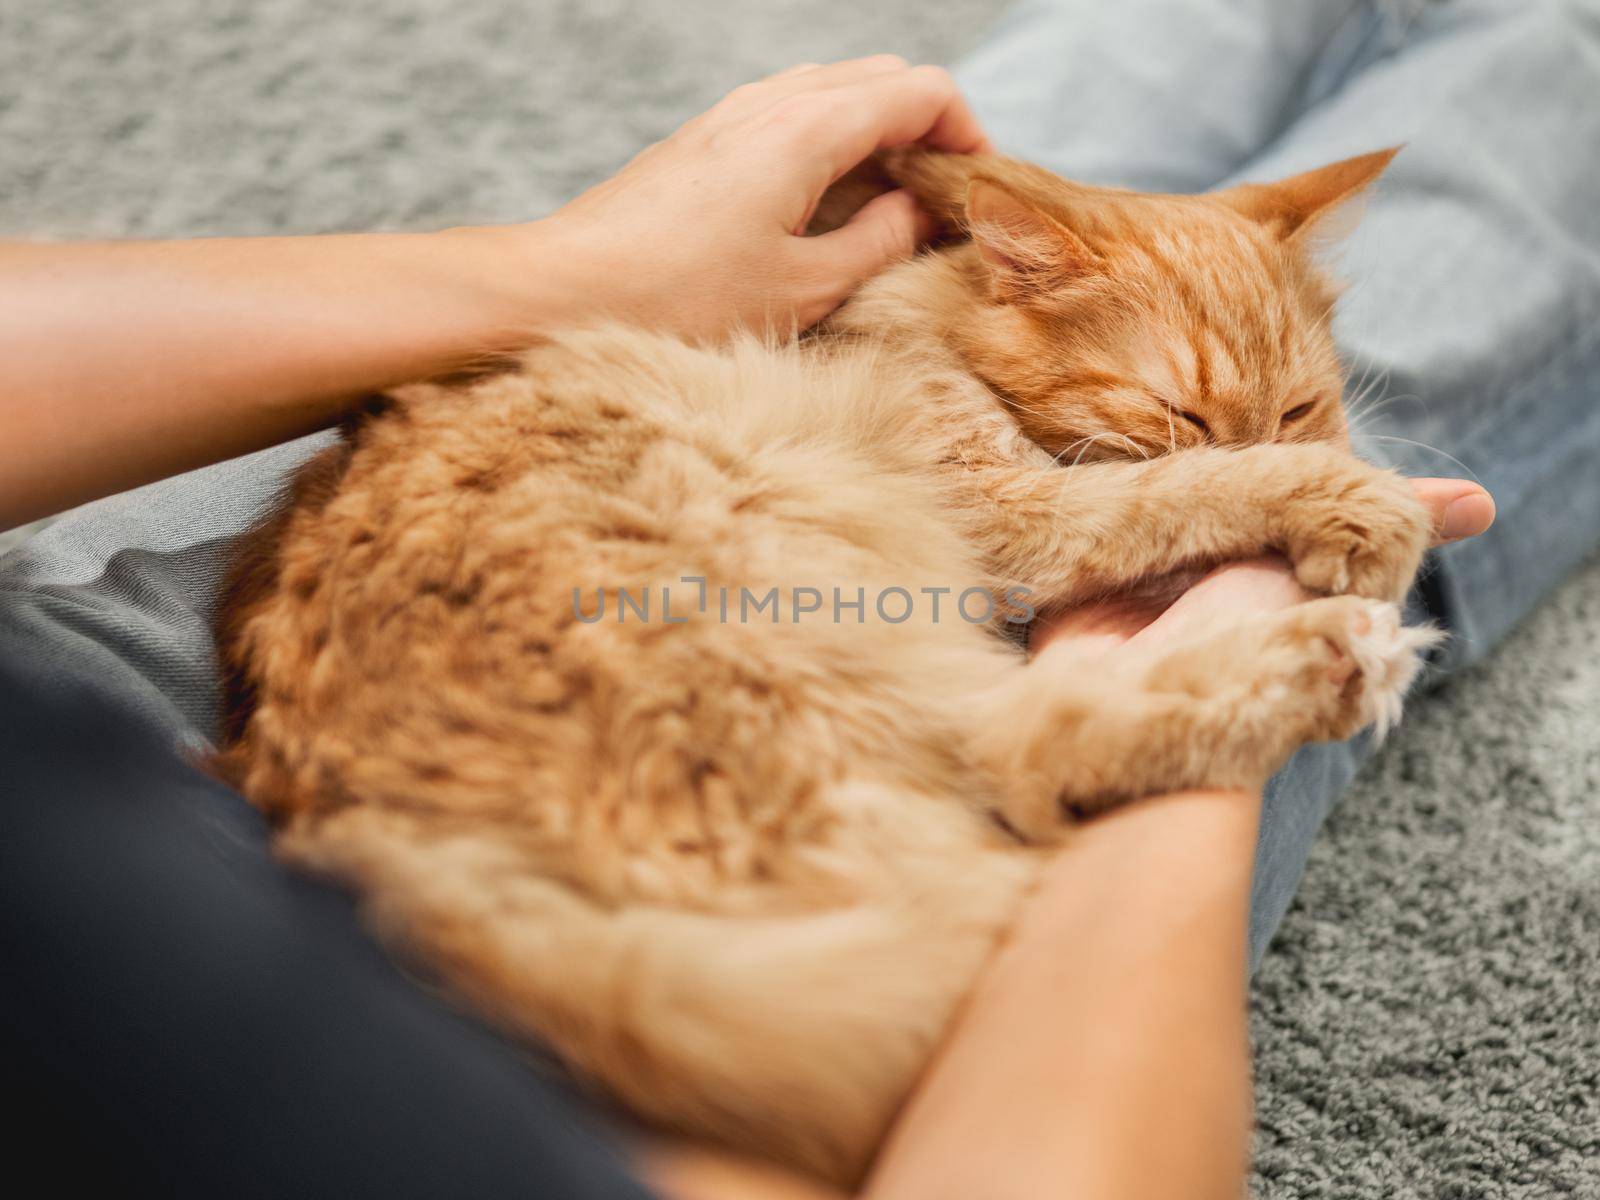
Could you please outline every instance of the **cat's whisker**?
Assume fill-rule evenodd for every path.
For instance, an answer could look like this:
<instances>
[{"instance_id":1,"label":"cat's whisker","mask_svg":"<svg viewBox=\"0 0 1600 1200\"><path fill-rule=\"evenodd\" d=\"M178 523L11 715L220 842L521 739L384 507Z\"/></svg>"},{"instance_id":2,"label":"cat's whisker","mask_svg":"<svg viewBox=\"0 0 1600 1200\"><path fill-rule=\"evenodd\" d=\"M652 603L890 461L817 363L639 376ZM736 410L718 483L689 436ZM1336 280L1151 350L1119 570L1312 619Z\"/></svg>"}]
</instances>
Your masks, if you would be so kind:
<instances>
[{"instance_id":1,"label":"cat's whisker","mask_svg":"<svg viewBox=\"0 0 1600 1200\"><path fill-rule=\"evenodd\" d=\"M1060 466L1061 459L1078 447L1082 447L1072 462L1071 466L1077 466L1094 445L1103 440L1109 440L1122 443L1123 447L1145 459L1149 459L1149 453L1135 441L1126 435L1109 431L1102 431L1082 438L1070 444L1052 458L1055 463Z\"/></svg>"},{"instance_id":2,"label":"cat's whisker","mask_svg":"<svg viewBox=\"0 0 1600 1200\"><path fill-rule=\"evenodd\" d=\"M1391 406L1404 401L1414 401L1421 402L1421 398L1412 394L1398 394L1375 402L1368 408L1350 418L1349 425L1352 433L1358 432L1365 433L1365 426L1374 420Z\"/></svg>"},{"instance_id":3,"label":"cat's whisker","mask_svg":"<svg viewBox=\"0 0 1600 1200\"><path fill-rule=\"evenodd\" d=\"M1354 381L1354 386L1350 387L1349 381L1347 381L1347 388L1355 398L1365 393L1377 364L1369 359L1361 368L1360 374Z\"/></svg>"},{"instance_id":4,"label":"cat's whisker","mask_svg":"<svg viewBox=\"0 0 1600 1200\"><path fill-rule=\"evenodd\" d=\"M1363 433L1364 427L1393 405L1406 401L1418 403L1426 409L1426 400L1414 393L1388 394L1384 392L1390 376L1389 368L1385 368L1374 373L1370 364L1358 381L1351 395L1344 403L1348 428L1352 436Z\"/></svg>"},{"instance_id":5,"label":"cat's whisker","mask_svg":"<svg viewBox=\"0 0 1600 1200\"><path fill-rule=\"evenodd\" d=\"M1029 403L1017 398L1009 398L1006 402L1007 407L1015 411L1037 416L1050 416L1053 411L1048 405Z\"/></svg>"},{"instance_id":6,"label":"cat's whisker","mask_svg":"<svg viewBox=\"0 0 1600 1200\"><path fill-rule=\"evenodd\" d=\"M1376 397L1383 398L1389 381L1389 372L1386 368L1368 376L1350 398L1349 407L1354 410L1360 410L1361 406Z\"/></svg>"},{"instance_id":7,"label":"cat's whisker","mask_svg":"<svg viewBox=\"0 0 1600 1200\"><path fill-rule=\"evenodd\" d=\"M1352 433L1365 433L1365 427L1392 406L1404 402L1413 402L1423 406L1426 412L1426 402L1421 396L1414 393L1400 393L1391 395L1384 395L1373 399L1368 403L1359 404L1347 413L1347 422Z\"/></svg>"},{"instance_id":8,"label":"cat's whisker","mask_svg":"<svg viewBox=\"0 0 1600 1200\"><path fill-rule=\"evenodd\" d=\"M1355 410L1372 394L1386 385L1390 370L1386 367L1379 369L1375 362L1368 361L1356 382L1346 403L1347 412Z\"/></svg>"},{"instance_id":9,"label":"cat's whisker","mask_svg":"<svg viewBox=\"0 0 1600 1200\"><path fill-rule=\"evenodd\" d=\"M1095 444L1101 441L1111 441L1119 444L1126 453L1147 460L1152 456L1150 450L1128 435L1105 429L1072 442L1051 458L1056 465L1075 450L1079 451L1071 465L1078 465ZM1031 404L1016 397L1009 397L1006 401L1007 407L1013 412L1044 417L1057 416L1059 411L1049 406L1040 404ZM1171 429L1172 419L1169 410L1169 450L1176 447L1175 429Z\"/></svg>"},{"instance_id":10,"label":"cat's whisker","mask_svg":"<svg viewBox=\"0 0 1600 1200\"><path fill-rule=\"evenodd\" d=\"M1470 467L1458 458L1439 448L1420 441L1391 435L1364 434L1360 436L1366 440L1397 443L1410 446L1433 453L1446 460L1464 472L1468 478L1482 486L1482 481Z\"/></svg>"},{"instance_id":11,"label":"cat's whisker","mask_svg":"<svg viewBox=\"0 0 1600 1200\"><path fill-rule=\"evenodd\" d=\"M1084 448L1073 461L1072 465L1076 466L1090 447L1103 435L1097 434L1075 441L1053 456L1053 461L1058 465L1064 456L1080 446Z\"/></svg>"},{"instance_id":12,"label":"cat's whisker","mask_svg":"<svg viewBox=\"0 0 1600 1200\"><path fill-rule=\"evenodd\" d=\"M1073 461L1073 466L1076 467L1082 460L1084 456L1093 445L1095 439L1090 439L1088 444L1078 454Z\"/></svg>"}]
</instances>

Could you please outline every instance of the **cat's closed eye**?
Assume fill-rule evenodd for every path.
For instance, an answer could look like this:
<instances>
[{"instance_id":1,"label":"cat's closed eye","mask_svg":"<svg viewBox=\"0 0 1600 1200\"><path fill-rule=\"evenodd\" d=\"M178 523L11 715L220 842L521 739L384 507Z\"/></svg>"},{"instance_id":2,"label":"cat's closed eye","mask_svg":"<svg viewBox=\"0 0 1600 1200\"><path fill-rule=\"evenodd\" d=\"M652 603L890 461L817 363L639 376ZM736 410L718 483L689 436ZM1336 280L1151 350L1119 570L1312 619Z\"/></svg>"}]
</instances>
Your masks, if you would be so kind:
<instances>
[{"instance_id":1,"label":"cat's closed eye","mask_svg":"<svg viewBox=\"0 0 1600 1200\"><path fill-rule=\"evenodd\" d=\"M1157 396L1156 401L1161 405L1172 415L1183 419L1192 425L1204 436L1210 436L1210 427L1207 421L1198 414L1167 398Z\"/></svg>"},{"instance_id":2,"label":"cat's closed eye","mask_svg":"<svg viewBox=\"0 0 1600 1200\"><path fill-rule=\"evenodd\" d=\"M1280 419L1280 424L1288 425L1308 415L1316 405L1316 401L1311 401L1294 406L1284 412Z\"/></svg>"}]
</instances>

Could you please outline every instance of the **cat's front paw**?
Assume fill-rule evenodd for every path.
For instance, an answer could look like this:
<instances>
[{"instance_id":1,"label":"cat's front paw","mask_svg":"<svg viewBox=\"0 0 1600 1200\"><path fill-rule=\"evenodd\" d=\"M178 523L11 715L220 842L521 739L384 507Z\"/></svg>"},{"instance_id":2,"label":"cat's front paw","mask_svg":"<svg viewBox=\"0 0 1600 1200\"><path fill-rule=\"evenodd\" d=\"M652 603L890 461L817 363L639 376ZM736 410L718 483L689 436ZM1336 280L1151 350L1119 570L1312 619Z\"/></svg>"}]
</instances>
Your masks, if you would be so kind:
<instances>
[{"instance_id":1,"label":"cat's front paw","mask_svg":"<svg viewBox=\"0 0 1600 1200\"><path fill-rule=\"evenodd\" d=\"M1309 589L1330 594L1353 594L1374 599L1399 601L1414 578L1429 540L1430 516L1407 481L1398 475L1355 462L1338 478L1319 481L1288 507L1283 518L1284 547L1293 563L1298 580Z\"/></svg>"},{"instance_id":2,"label":"cat's front paw","mask_svg":"<svg viewBox=\"0 0 1600 1200\"><path fill-rule=\"evenodd\" d=\"M1375 727L1380 737L1398 722L1405 694L1423 666L1425 652L1444 638L1442 633L1431 627L1405 627L1400 608L1393 603L1349 597L1315 602L1287 612L1278 637L1307 645L1320 643L1321 681L1300 683L1303 695L1315 696L1319 686L1332 688L1321 714L1307 734L1312 740L1343 740L1368 727Z\"/></svg>"}]
</instances>

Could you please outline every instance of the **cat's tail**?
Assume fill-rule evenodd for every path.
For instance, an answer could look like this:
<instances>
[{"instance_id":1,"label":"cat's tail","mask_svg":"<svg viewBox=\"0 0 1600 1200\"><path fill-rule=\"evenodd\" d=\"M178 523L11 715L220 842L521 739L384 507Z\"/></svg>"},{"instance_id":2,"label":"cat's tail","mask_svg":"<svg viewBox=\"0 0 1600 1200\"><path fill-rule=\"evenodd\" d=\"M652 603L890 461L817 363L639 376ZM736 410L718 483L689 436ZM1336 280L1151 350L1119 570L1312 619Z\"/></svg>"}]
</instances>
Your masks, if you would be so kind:
<instances>
[{"instance_id":1,"label":"cat's tail","mask_svg":"<svg viewBox=\"0 0 1600 1200\"><path fill-rule=\"evenodd\" d=\"M392 813L357 807L280 839L289 858L357 884L381 931L436 972L448 988L513 1031L535 1035L581 1075L597 1079L628 1106L664 1125L798 1165L840 1184L854 1184L1013 911L1029 873L1011 857L995 854L991 872L964 870L959 880L941 872L937 888L795 915L739 917L645 905L604 908L559 882L531 873L506 844L489 837L441 834Z\"/></svg>"}]
</instances>

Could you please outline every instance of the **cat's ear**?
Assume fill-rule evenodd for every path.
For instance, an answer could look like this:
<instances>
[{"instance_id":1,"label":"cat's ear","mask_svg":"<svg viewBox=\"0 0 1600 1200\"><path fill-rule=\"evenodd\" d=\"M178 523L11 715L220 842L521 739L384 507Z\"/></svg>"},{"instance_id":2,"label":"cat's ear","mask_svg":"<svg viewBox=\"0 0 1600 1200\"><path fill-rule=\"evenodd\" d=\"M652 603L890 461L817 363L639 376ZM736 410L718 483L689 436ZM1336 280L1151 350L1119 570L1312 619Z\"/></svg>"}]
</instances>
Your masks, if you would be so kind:
<instances>
[{"instance_id":1,"label":"cat's ear","mask_svg":"<svg viewBox=\"0 0 1600 1200\"><path fill-rule=\"evenodd\" d=\"M1360 205L1354 203L1377 178L1400 150L1398 146L1343 160L1268 184L1244 184L1213 194L1213 198L1271 229L1281 241L1308 235L1313 229L1319 238L1337 238L1350 230L1359 216Z\"/></svg>"},{"instance_id":2,"label":"cat's ear","mask_svg":"<svg viewBox=\"0 0 1600 1200\"><path fill-rule=\"evenodd\" d=\"M994 281L998 298L1007 301L1018 301L1053 290L1094 269L1099 259L1084 241L1054 217L996 183L979 178L969 185L965 205L965 225Z\"/></svg>"}]
</instances>

